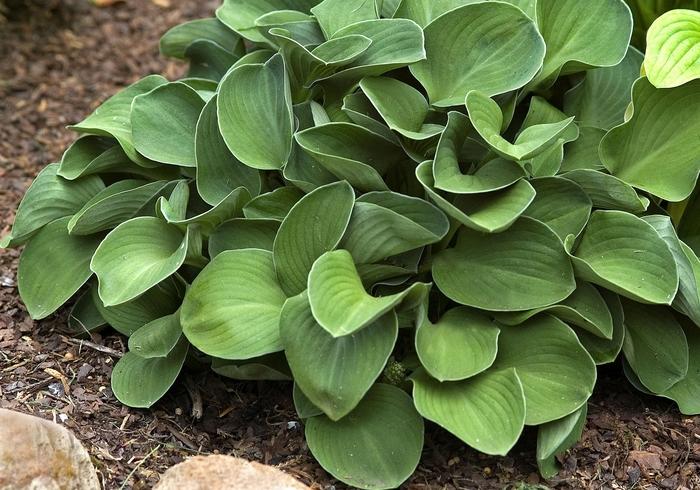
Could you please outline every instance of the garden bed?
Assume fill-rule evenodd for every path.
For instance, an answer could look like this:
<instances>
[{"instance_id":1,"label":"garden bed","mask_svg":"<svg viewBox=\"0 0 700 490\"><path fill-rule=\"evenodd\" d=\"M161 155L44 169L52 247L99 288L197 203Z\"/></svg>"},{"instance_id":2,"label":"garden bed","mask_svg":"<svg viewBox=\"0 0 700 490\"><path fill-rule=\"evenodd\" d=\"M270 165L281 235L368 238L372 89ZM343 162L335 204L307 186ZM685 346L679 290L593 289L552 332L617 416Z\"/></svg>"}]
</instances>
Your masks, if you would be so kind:
<instances>
[{"instance_id":1,"label":"garden bed","mask_svg":"<svg viewBox=\"0 0 700 490\"><path fill-rule=\"evenodd\" d=\"M303 428L291 402L291 384L233 382L207 372L189 372L153 410L126 409L114 398L108 385L111 368L125 348L124 339L108 330L84 343L65 335L65 312L40 322L32 322L18 299L16 284L17 250L0 251L0 406L53 419L71 428L87 447L107 488L149 488L166 468L190 455L220 452L275 465L303 481L319 488L340 487L314 462L303 439ZM7 233L22 193L43 165L57 160L74 136L65 126L81 120L103 99L148 73L162 73L172 80L183 68L158 56L157 39L170 27L182 21L210 15L217 2L158 1L134 0L98 10L82 0L27 2L29 6L12 12L0 29L0 232ZM700 417L681 417L672 403L639 395L623 380L619 364L601 370L602 378L590 403L587 426L581 442L565 456L563 472L544 488L700 488ZM542 484L534 462L534 437L528 437L506 458L484 457L429 423L422 463L406 488L526 488Z\"/></svg>"}]
</instances>

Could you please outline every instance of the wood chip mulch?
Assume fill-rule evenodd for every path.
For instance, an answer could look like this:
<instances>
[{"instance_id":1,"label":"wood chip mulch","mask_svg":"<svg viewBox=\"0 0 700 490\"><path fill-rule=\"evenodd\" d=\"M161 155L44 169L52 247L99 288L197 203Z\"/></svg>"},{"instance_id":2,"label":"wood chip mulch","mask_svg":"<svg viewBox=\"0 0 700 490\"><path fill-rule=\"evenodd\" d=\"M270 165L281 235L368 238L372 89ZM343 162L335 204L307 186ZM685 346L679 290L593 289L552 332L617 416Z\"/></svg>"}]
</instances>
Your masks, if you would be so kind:
<instances>
[{"instance_id":1,"label":"wood chip mulch","mask_svg":"<svg viewBox=\"0 0 700 490\"><path fill-rule=\"evenodd\" d=\"M0 251L0 406L50 419L69 427L88 448L105 488L151 488L163 471L189 455L215 453L230 454L275 465L317 489L346 488L332 479L314 462L303 439L303 429L291 403L291 386L287 383L252 383L227 380L205 371L190 371L153 410L135 410L121 406L110 391L109 372L125 348L125 339L108 331L83 341L65 335L66 311L40 322L32 322L18 298L16 281L17 251ZM107 1L101 9L84 0L7 0L7 19L0 21L0 231L7 232L22 194L42 166L58 159L75 135L64 127L81 120L103 99L148 73L162 73L171 79L182 74L182 65L158 57L157 40L171 25L212 14L216 1L158 0ZM537 474L535 462L535 431L530 429L509 457L496 458L479 455L429 423L421 466L404 488L427 489L700 489L700 417L682 417L671 403L635 393L622 378L619 365L601 370L600 380L590 406L587 426L582 441L563 458L564 471L555 479L545 483Z\"/></svg>"}]
</instances>

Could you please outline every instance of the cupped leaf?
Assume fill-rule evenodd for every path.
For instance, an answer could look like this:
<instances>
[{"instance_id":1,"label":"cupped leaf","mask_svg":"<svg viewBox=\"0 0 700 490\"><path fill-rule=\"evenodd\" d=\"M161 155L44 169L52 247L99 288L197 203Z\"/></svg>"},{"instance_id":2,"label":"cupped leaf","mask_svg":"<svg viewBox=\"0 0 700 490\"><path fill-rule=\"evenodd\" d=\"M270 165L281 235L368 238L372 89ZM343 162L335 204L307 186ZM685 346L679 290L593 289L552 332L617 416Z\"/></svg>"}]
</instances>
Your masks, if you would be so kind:
<instances>
[{"instance_id":1,"label":"cupped leaf","mask_svg":"<svg viewBox=\"0 0 700 490\"><path fill-rule=\"evenodd\" d=\"M455 246L442 252L435 256L432 269L434 280L441 291L451 299L461 304L494 311L516 311L536 308L553 304L565 299L575 288L572 266L561 242L552 230L538 221L528 218L521 218L506 231L496 234L485 234L467 229L462 229Z\"/></svg>"},{"instance_id":2,"label":"cupped leaf","mask_svg":"<svg viewBox=\"0 0 700 490\"><path fill-rule=\"evenodd\" d=\"M641 383L653 393L660 394L667 390L686 376L688 372L689 362L689 349L687 340L683 329L674 317L670 309L660 306L644 305L625 300L623 304L625 317L625 335L623 350L626 359Z\"/></svg>"},{"instance_id":3,"label":"cupped leaf","mask_svg":"<svg viewBox=\"0 0 700 490\"><path fill-rule=\"evenodd\" d=\"M545 45L533 21L518 8L503 2L482 2L465 5L450 11L434 19L425 28L425 46L427 58L409 67L412 73L427 91L430 103L435 106L442 107L461 105L469 91L478 90L489 96L500 94L520 88L532 79L540 68L545 54Z\"/></svg>"},{"instance_id":4,"label":"cupped leaf","mask_svg":"<svg viewBox=\"0 0 700 490\"><path fill-rule=\"evenodd\" d=\"M560 176L578 184L590 198L594 208L624 211L635 214L642 214L649 205L649 199L640 195L629 185L617 178L604 172L590 169L577 169L563 174Z\"/></svg>"},{"instance_id":5,"label":"cupped leaf","mask_svg":"<svg viewBox=\"0 0 700 490\"><path fill-rule=\"evenodd\" d=\"M189 225L197 225L202 232L207 234L224 222L240 215L244 206L250 201L250 195L246 188L240 187L232 191L219 202L209 209L204 210L193 216L187 216L187 205L188 201L185 197L183 209L178 209L178 204L171 194L170 199L160 198L158 204L158 209L161 216L169 223L174 224L184 230ZM183 181L182 188L189 189Z\"/></svg>"},{"instance_id":6,"label":"cupped leaf","mask_svg":"<svg viewBox=\"0 0 700 490\"><path fill-rule=\"evenodd\" d=\"M413 375L413 396L417 410L423 417L436 423L456 436L470 446L485 454L505 455L516 443L523 429L526 415L526 402L522 384L515 368L502 370L490 370L463 381L441 383L429 376L422 370Z\"/></svg>"},{"instance_id":7,"label":"cupped leaf","mask_svg":"<svg viewBox=\"0 0 700 490\"><path fill-rule=\"evenodd\" d=\"M381 374L392 351L398 335L398 325L395 313L391 312L377 320L366 328L346 336L335 338L320 326L313 317L306 292L287 300L282 310L280 321L280 333L290 367L296 384L314 405L320 408L332 420L340 420L355 408Z\"/></svg>"},{"instance_id":8,"label":"cupped leaf","mask_svg":"<svg viewBox=\"0 0 700 490\"><path fill-rule=\"evenodd\" d=\"M635 216L621 211L598 211L593 212L572 257L577 277L611 290L619 294L643 303L670 304L675 296L678 286L678 274L674 258L668 246L650 224Z\"/></svg>"},{"instance_id":9,"label":"cupped leaf","mask_svg":"<svg viewBox=\"0 0 700 490\"><path fill-rule=\"evenodd\" d=\"M181 310L180 319L184 334L193 345L206 354L225 359L247 359L282 350L278 324L282 306L286 298L277 281L271 252L258 249L245 249L221 252L199 274L186 294Z\"/></svg>"},{"instance_id":10,"label":"cupped leaf","mask_svg":"<svg viewBox=\"0 0 700 490\"><path fill-rule=\"evenodd\" d=\"M437 208L424 200L392 192L370 192L357 199L345 234L340 247L349 251L357 264L373 263L391 256L399 254L440 241L448 233L449 223L445 215Z\"/></svg>"},{"instance_id":11,"label":"cupped leaf","mask_svg":"<svg viewBox=\"0 0 700 490\"><path fill-rule=\"evenodd\" d=\"M556 456L563 453L574 445L580 438L586 421L587 409L587 405L583 405L580 409L560 419L541 425L538 430L537 445L537 457L538 469L544 478L552 478L558 473L560 468L556 460Z\"/></svg>"},{"instance_id":12,"label":"cupped leaf","mask_svg":"<svg viewBox=\"0 0 700 490\"><path fill-rule=\"evenodd\" d=\"M289 82L282 57L276 54L264 64L246 64L233 68L220 83L217 101L217 113L220 132L226 144L236 158L244 164L256 169L271 170L280 169L287 161L290 155L292 146L293 118Z\"/></svg>"},{"instance_id":13,"label":"cupped leaf","mask_svg":"<svg viewBox=\"0 0 700 490\"><path fill-rule=\"evenodd\" d=\"M305 434L309 449L324 469L343 482L354 487L365 489L387 489L396 488L414 472L419 462L423 446L424 432L423 420L417 412L409 395L392 385L376 384L357 407L349 415L335 422L323 415L312 417L306 422Z\"/></svg>"},{"instance_id":14,"label":"cupped leaf","mask_svg":"<svg viewBox=\"0 0 700 490\"><path fill-rule=\"evenodd\" d=\"M239 58L213 41L202 39L193 42L186 50L186 56L190 61L190 66L187 75L189 77L202 79L217 82L223 77ZM201 97L206 101L211 94L207 94L207 96ZM203 95L198 90L198 94Z\"/></svg>"},{"instance_id":15,"label":"cupped leaf","mask_svg":"<svg viewBox=\"0 0 700 490\"><path fill-rule=\"evenodd\" d=\"M559 173L567 172L581 169L602 170L604 167L598 155L598 149L600 142L605 135L607 131L595 127L581 126L579 129L579 137L574 141L567 144L564 149L564 155L559 169Z\"/></svg>"},{"instance_id":16,"label":"cupped leaf","mask_svg":"<svg viewBox=\"0 0 700 490\"><path fill-rule=\"evenodd\" d=\"M657 89L645 78L641 78L633 85L632 94L633 114L625 124L613 128L601 141L600 154L602 162L611 173L627 183L669 201L680 201L688 197L694 189L700 170L700 148L697 144L697 135L700 128L700 79L672 89Z\"/></svg>"},{"instance_id":17,"label":"cupped leaf","mask_svg":"<svg viewBox=\"0 0 700 490\"><path fill-rule=\"evenodd\" d=\"M532 180L531 183L536 192L536 197L523 214L538 220L550 227L559 237L563 241L567 235L578 235L583 229L588 221L592 207L591 200L582 188L573 181L558 177L546 177Z\"/></svg>"},{"instance_id":18,"label":"cupped leaf","mask_svg":"<svg viewBox=\"0 0 700 490\"><path fill-rule=\"evenodd\" d=\"M547 150L568 128L573 122L574 118L572 117L553 123L532 125L520 132L513 144L500 135L503 122L503 114L498 104L485 93L478 91L470 91L466 97L466 105L472 125L493 151L508 160L522 161L530 159Z\"/></svg>"},{"instance_id":19,"label":"cupped leaf","mask_svg":"<svg viewBox=\"0 0 700 490\"><path fill-rule=\"evenodd\" d=\"M100 312L99 308L95 303L93 294L91 290L96 287L92 283L88 290L83 293L76 301L70 311L67 322L69 331L72 335L79 336L88 333L105 325L106 321Z\"/></svg>"},{"instance_id":20,"label":"cupped leaf","mask_svg":"<svg viewBox=\"0 0 700 490\"><path fill-rule=\"evenodd\" d=\"M275 269L282 289L290 296L298 294L307 288L307 277L316 259L337 246L346 230L352 211L355 197L352 187L346 182L337 182L319 188L302 198L289 212L282 223L276 236L273 247L273 254Z\"/></svg>"},{"instance_id":21,"label":"cupped leaf","mask_svg":"<svg viewBox=\"0 0 700 490\"><path fill-rule=\"evenodd\" d=\"M376 3L372 1L360 0L324 0L311 9L327 39L332 38L337 31L347 26L361 21L378 19L378 15Z\"/></svg>"},{"instance_id":22,"label":"cupped leaf","mask_svg":"<svg viewBox=\"0 0 700 490\"><path fill-rule=\"evenodd\" d=\"M700 401L697 395L700 391L700 330L694 326L690 326L684 329L689 349L689 359L688 370L686 376L677 382L663 393L663 396L670 398L677 402L680 412L686 415L697 415L700 411Z\"/></svg>"},{"instance_id":23,"label":"cupped leaf","mask_svg":"<svg viewBox=\"0 0 700 490\"><path fill-rule=\"evenodd\" d=\"M272 44L276 44L276 40L270 31L277 29L283 29L289 33L291 38L297 41L303 46L313 46L318 45L324 42L325 38L315 18L310 15L298 11L290 10L281 10L283 11L270 12L257 18L255 23L259 30Z\"/></svg>"},{"instance_id":24,"label":"cupped leaf","mask_svg":"<svg viewBox=\"0 0 700 490\"><path fill-rule=\"evenodd\" d=\"M256 248L264 250L272 251L275 237L280 225L279 221L268 219L248 219L236 218L223 223L210 234L208 244L208 249L210 257L214 257L224 251L251 248Z\"/></svg>"},{"instance_id":25,"label":"cupped leaf","mask_svg":"<svg viewBox=\"0 0 700 490\"><path fill-rule=\"evenodd\" d=\"M657 88L667 88L676 87L700 77L700 12L687 9L675 9L665 13L653 22L647 33L647 46L644 62L644 68L650 82Z\"/></svg>"},{"instance_id":26,"label":"cupped leaf","mask_svg":"<svg viewBox=\"0 0 700 490\"><path fill-rule=\"evenodd\" d=\"M43 227L54 220L72 215L82 208L87 202L105 188L101 179L96 176L90 176L73 181L68 181L57 175L59 165L54 163L47 166L40 172L27 190L16 212L11 233L0 241L0 247L15 246L22 244Z\"/></svg>"},{"instance_id":27,"label":"cupped leaf","mask_svg":"<svg viewBox=\"0 0 700 490\"><path fill-rule=\"evenodd\" d=\"M128 406L136 408L148 408L157 402L173 385L183 366L189 347L187 342L183 337L167 357L143 358L129 351L116 363L112 372L111 383L112 391L118 400Z\"/></svg>"},{"instance_id":28,"label":"cupped leaf","mask_svg":"<svg viewBox=\"0 0 700 490\"><path fill-rule=\"evenodd\" d=\"M206 103L197 122L195 137L195 158L197 166L197 190L204 201L211 205L215 205L228 195L233 190L241 186L245 187L252 196L259 195L261 188L261 176L259 171L241 163L228 149L219 130L217 112L217 99L215 95Z\"/></svg>"},{"instance_id":29,"label":"cupped leaf","mask_svg":"<svg viewBox=\"0 0 700 490\"><path fill-rule=\"evenodd\" d=\"M136 151L132 134L131 111L131 106L135 97L149 92L155 88L168 82L165 78L159 75L150 75L129 86L107 100L90 115L80 123L70 126L70 128L80 133L114 137L131 160L142 165L151 166L153 165Z\"/></svg>"},{"instance_id":30,"label":"cupped leaf","mask_svg":"<svg viewBox=\"0 0 700 490\"><path fill-rule=\"evenodd\" d=\"M100 244L93 257L90 266L99 279L99 294L105 306L119 305L135 298L176 272L184 262L188 246L188 233L184 233L174 226L154 217L137 217L123 223L110 232Z\"/></svg>"},{"instance_id":31,"label":"cupped leaf","mask_svg":"<svg viewBox=\"0 0 700 490\"><path fill-rule=\"evenodd\" d=\"M129 351L145 359L152 358L163 358L168 356L171 351L175 348L182 334L182 329L179 318L179 312L162 317L152 321L140 328L129 337L128 345Z\"/></svg>"},{"instance_id":32,"label":"cupped leaf","mask_svg":"<svg viewBox=\"0 0 700 490\"><path fill-rule=\"evenodd\" d=\"M525 425L537 425L559 419L574 412L586 403L592 392L596 379L596 369L594 361L581 344L572 329L564 323L552 316L542 315L529 320L523 324L510 327L502 326L498 344L498 354L492 369L515 368L522 383L526 401L526 412Z\"/></svg>"},{"instance_id":33,"label":"cupped leaf","mask_svg":"<svg viewBox=\"0 0 700 490\"><path fill-rule=\"evenodd\" d=\"M67 225L69 218L65 217L56 220L43 227L32 239L23 251L20 257L17 276L18 287L21 298L32 318L36 320L44 318L55 311L80 289L91 276L90 261L100 242L100 237L76 237L68 234Z\"/></svg>"},{"instance_id":34,"label":"cupped leaf","mask_svg":"<svg viewBox=\"0 0 700 490\"><path fill-rule=\"evenodd\" d=\"M163 55L183 59L186 57L186 50L194 41L204 39L214 42L223 48L233 53L240 49L240 38L233 32L216 18L205 18L182 23L168 30L161 38L159 44L160 51Z\"/></svg>"},{"instance_id":35,"label":"cupped leaf","mask_svg":"<svg viewBox=\"0 0 700 490\"><path fill-rule=\"evenodd\" d=\"M610 363L616 360L618 355L621 351L625 334L624 321L624 314L620 298L615 294L604 289L599 291L605 301L607 308L611 315L613 327L611 339L606 339L582 329L575 330L580 341L594 360L597 365Z\"/></svg>"},{"instance_id":36,"label":"cupped leaf","mask_svg":"<svg viewBox=\"0 0 700 490\"><path fill-rule=\"evenodd\" d=\"M294 10L309 14L311 8L318 3L318 0L256 0L254 3L247 0L225 0L221 6L216 10L216 16L220 21L243 37L253 42L260 43L267 40L259 31L256 24L256 19L266 14L280 10Z\"/></svg>"},{"instance_id":37,"label":"cupped leaf","mask_svg":"<svg viewBox=\"0 0 700 490\"><path fill-rule=\"evenodd\" d=\"M433 324L428 321L422 322L416 330L415 347L421 364L431 376L441 382L462 380L475 375L490 367L496 357L498 340L500 331L490 318L479 312L465 307L457 307L446 312L437 323Z\"/></svg>"},{"instance_id":38,"label":"cupped leaf","mask_svg":"<svg viewBox=\"0 0 700 490\"><path fill-rule=\"evenodd\" d=\"M308 278L308 296L314 318L324 329L334 337L340 337L351 334L368 326L419 291L423 284L417 283L401 292L387 296L375 297L366 292L351 255L347 250L335 250L321 255L314 263Z\"/></svg>"},{"instance_id":39,"label":"cupped leaf","mask_svg":"<svg viewBox=\"0 0 700 490\"><path fill-rule=\"evenodd\" d=\"M243 211L245 217L251 219L272 219L280 221L284 219L291 209L304 195L302 191L296 187L287 186L280 187L270 192L262 194L253 199L244 206Z\"/></svg>"},{"instance_id":40,"label":"cupped leaf","mask_svg":"<svg viewBox=\"0 0 700 490\"><path fill-rule=\"evenodd\" d=\"M629 9L623 0L593 0L583 3L576 0L538 0L536 17L539 30L546 44L546 54L541 71L535 81L551 84L559 74L569 74L592 66L604 67L617 65L624 57L628 47L632 29L632 17Z\"/></svg>"}]
</instances>

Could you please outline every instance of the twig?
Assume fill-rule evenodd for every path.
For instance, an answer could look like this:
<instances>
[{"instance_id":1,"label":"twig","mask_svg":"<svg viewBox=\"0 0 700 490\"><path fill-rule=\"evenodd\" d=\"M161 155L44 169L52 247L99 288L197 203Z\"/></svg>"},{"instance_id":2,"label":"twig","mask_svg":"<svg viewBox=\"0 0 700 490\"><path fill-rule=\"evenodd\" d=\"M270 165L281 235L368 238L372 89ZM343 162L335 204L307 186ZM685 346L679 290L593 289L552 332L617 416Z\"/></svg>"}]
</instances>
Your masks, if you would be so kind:
<instances>
[{"instance_id":1,"label":"twig","mask_svg":"<svg viewBox=\"0 0 700 490\"><path fill-rule=\"evenodd\" d=\"M160 444L153 449L141 460L137 464L127 476L123 483L119 488L119 490L123 490L130 479L133 475L143 464L143 463L161 447Z\"/></svg>"},{"instance_id":2,"label":"twig","mask_svg":"<svg viewBox=\"0 0 700 490\"><path fill-rule=\"evenodd\" d=\"M54 378L48 378L48 379L36 382L26 386L18 387L11 389L5 391L4 393L8 395L20 392L27 391L32 392L37 391L45 387L46 387L54 381Z\"/></svg>"},{"instance_id":3,"label":"twig","mask_svg":"<svg viewBox=\"0 0 700 490\"><path fill-rule=\"evenodd\" d=\"M123 353L109 347L86 340L79 339L73 339L66 337L62 337L64 341L81 347L84 346L91 348L97 351L105 353L111 356L119 358L123 357Z\"/></svg>"}]
</instances>

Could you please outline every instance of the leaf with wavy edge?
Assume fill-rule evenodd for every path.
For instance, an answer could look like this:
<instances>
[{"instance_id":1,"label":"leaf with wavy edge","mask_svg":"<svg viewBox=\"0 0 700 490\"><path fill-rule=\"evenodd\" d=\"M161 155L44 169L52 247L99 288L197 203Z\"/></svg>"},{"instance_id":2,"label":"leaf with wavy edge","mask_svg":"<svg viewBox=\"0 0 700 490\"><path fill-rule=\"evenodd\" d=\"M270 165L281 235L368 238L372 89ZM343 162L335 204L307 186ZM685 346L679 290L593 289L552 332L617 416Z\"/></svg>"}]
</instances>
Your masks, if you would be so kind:
<instances>
[{"instance_id":1,"label":"leaf with wavy edge","mask_svg":"<svg viewBox=\"0 0 700 490\"><path fill-rule=\"evenodd\" d=\"M223 4L217 8L216 13L218 20L241 36L253 42L260 43L266 42L266 39L257 27L256 20L262 16L269 13L281 10L293 10L308 14L311 8L319 2L319 0L256 0L254 3L247 0L224 0Z\"/></svg>"},{"instance_id":2,"label":"leaf with wavy edge","mask_svg":"<svg viewBox=\"0 0 700 490\"><path fill-rule=\"evenodd\" d=\"M219 226L210 234L208 242L208 251L211 258L212 258L224 251L251 248L257 248L265 250L272 251L274 240L280 225L280 221L269 219L260 219L234 218L223 223Z\"/></svg>"},{"instance_id":3,"label":"leaf with wavy edge","mask_svg":"<svg viewBox=\"0 0 700 490\"><path fill-rule=\"evenodd\" d=\"M649 207L649 199L644 196L640 196L631 186L619 179L602 171L590 169L577 169L559 175L576 183L585 191L590 198L594 208L624 211L635 214L642 214Z\"/></svg>"},{"instance_id":4,"label":"leaf with wavy edge","mask_svg":"<svg viewBox=\"0 0 700 490\"><path fill-rule=\"evenodd\" d=\"M170 352L174 349L182 335L182 329L179 319L179 311L175 313L153 320L137 330L129 338L128 343L129 351L145 359L152 358L160 358L167 357Z\"/></svg>"},{"instance_id":5,"label":"leaf with wavy edge","mask_svg":"<svg viewBox=\"0 0 700 490\"><path fill-rule=\"evenodd\" d=\"M160 38L159 47L161 54L168 56L182 59L186 59L186 50L194 41L204 39L211 41L232 53L240 53L243 48L240 37L233 32L216 18L205 18L185 22L170 29Z\"/></svg>"},{"instance_id":6,"label":"leaf with wavy edge","mask_svg":"<svg viewBox=\"0 0 700 490\"><path fill-rule=\"evenodd\" d=\"M695 79L700 78L700 12L686 9L676 9L665 13L654 21L647 32L647 46L644 62L644 68L650 82L657 88L669 88L676 87Z\"/></svg>"},{"instance_id":7,"label":"leaf with wavy edge","mask_svg":"<svg viewBox=\"0 0 700 490\"><path fill-rule=\"evenodd\" d=\"M243 211L245 217L251 219L273 219L281 222L289 212L292 207L305 195L300 189L290 186L284 186L258 196L250 201L244 206Z\"/></svg>"},{"instance_id":8,"label":"leaf with wavy edge","mask_svg":"<svg viewBox=\"0 0 700 490\"><path fill-rule=\"evenodd\" d=\"M523 215L539 220L551 228L559 237L563 241L569 234L578 236L588 221L592 208L591 200L582 188L572 181L559 177L543 177L530 181L536 192L535 198Z\"/></svg>"},{"instance_id":9,"label":"leaf with wavy edge","mask_svg":"<svg viewBox=\"0 0 700 490\"><path fill-rule=\"evenodd\" d=\"M379 15L375 1L359 0L324 0L311 9L327 39L332 38L337 31L347 26L361 21L378 19Z\"/></svg>"}]
</instances>

